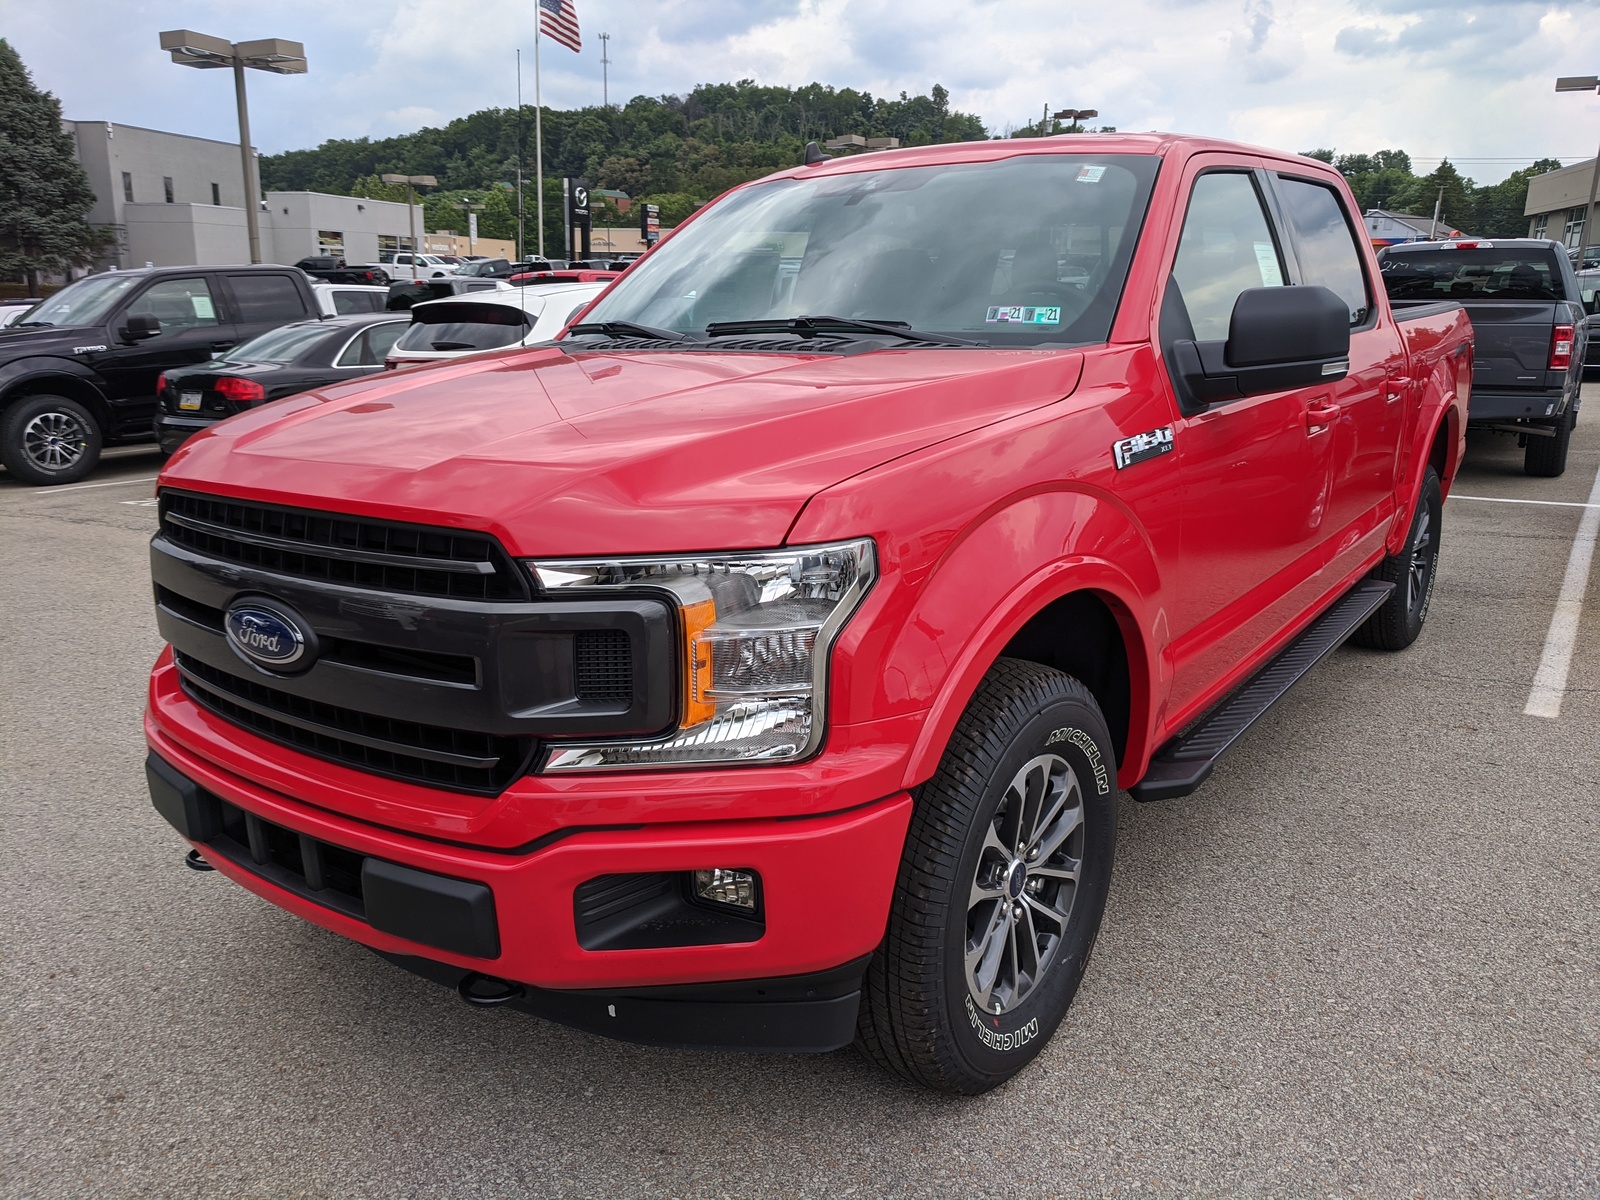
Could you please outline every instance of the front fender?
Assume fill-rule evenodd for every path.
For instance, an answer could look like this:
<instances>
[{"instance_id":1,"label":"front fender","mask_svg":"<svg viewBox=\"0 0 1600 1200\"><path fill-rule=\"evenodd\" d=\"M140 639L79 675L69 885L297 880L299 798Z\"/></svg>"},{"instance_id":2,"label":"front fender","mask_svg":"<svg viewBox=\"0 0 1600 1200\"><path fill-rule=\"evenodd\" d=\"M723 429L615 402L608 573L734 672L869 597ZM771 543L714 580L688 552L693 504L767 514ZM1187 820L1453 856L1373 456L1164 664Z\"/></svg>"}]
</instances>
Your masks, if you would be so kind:
<instances>
[{"instance_id":1,"label":"front fender","mask_svg":"<svg viewBox=\"0 0 1600 1200\"><path fill-rule=\"evenodd\" d=\"M105 380L84 364L68 357L41 354L18 359L0 366L0 394L7 392L15 385L37 377L60 376L69 376L93 386L97 392L104 393Z\"/></svg>"},{"instance_id":2,"label":"front fender","mask_svg":"<svg viewBox=\"0 0 1600 1200\"><path fill-rule=\"evenodd\" d=\"M1022 498L984 519L944 556L888 653L885 674L918 681L927 710L920 735L907 764L904 786L911 787L932 776L956 725L982 679L1009 642L1037 614L1061 597L1084 590L1098 595L1116 617L1127 653L1130 688L1130 729L1119 775L1143 766L1151 697L1155 688L1144 632L1160 578L1150 544L1127 514L1107 498L1076 491L1051 491Z\"/></svg>"}]
</instances>

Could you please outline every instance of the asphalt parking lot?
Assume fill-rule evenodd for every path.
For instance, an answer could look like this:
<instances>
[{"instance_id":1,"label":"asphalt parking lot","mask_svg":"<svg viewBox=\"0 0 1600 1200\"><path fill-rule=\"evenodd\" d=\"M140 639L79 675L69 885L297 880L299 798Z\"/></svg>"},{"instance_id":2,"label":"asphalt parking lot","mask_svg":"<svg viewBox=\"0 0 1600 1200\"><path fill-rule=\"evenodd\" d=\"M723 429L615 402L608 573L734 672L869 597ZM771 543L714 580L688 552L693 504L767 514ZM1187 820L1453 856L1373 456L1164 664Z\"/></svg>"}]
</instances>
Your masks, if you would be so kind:
<instances>
[{"instance_id":1,"label":"asphalt parking lot","mask_svg":"<svg viewBox=\"0 0 1600 1200\"><path fill-rule=\"evenodd\" d=\"M1427 631L1404 655L1342 649L1261 721L1195 797L1152 806L1124 802L1116 879L1097 951L1073 1011L1039 1061L998 1093L967 1101L909 1091L847 1052L818 1057L699 1055L621 1045L506 1012L477 1010L214 876L183 870L181 841L148 805L140 721L146 672L159 649L146 574L154 453L121 449L81 488L28 490L0 475L0 868L4 929L0 936L0 1192L7 1196L384 1196L887 1194L1374 1196L1596 1195L1600 1181L1600 564L1593 564L1558 717L1524 715L1581 520L1600 497L1600 385L1592 381L1565 477L1528 479L1510 438L1475 438L1445 515L1441 572Z\"/></svg>"}]
</instances>

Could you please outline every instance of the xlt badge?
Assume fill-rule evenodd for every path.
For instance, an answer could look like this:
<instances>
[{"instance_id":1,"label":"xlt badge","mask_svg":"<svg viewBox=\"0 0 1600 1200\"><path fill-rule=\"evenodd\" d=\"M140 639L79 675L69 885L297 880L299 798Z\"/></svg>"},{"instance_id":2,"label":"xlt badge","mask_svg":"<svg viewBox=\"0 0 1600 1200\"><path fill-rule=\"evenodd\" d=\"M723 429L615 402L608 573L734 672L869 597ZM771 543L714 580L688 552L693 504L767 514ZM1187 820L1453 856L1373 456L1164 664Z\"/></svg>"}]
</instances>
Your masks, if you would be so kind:
<instances>
[{"instance_id":1,"label":"xlt badge","mask_svg":"<svg viewBox=\"0 0 1600 1200\"><path fill-rule=\"evenodd\" d=\"M1116 467L1120 469L1169 453L1174 449L1174 435L1171 425L1137 435L1113 443L1113 451Z\"/></svg>"}]
</instances>

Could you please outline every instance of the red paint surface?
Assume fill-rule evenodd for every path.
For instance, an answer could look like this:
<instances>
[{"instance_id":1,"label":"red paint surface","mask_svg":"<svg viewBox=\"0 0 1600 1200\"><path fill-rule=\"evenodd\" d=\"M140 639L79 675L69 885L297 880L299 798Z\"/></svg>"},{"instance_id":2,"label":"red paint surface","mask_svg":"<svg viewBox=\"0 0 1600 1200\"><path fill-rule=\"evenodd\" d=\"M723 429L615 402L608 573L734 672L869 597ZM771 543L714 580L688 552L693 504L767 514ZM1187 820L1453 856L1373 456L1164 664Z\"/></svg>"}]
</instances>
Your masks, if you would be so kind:
<instances>
[{"instance_id":1,"label":"red paint surface","mask_svg":"<svg viewBox=\"0 0 1600 1200\"><path fill-rule=\"evenodd\" d=\"M810 175L1052 152L1153 153L1165 156L1109 343L1076 350L891 349L851 357L657 352L570 355L548 348L385 376L293 398L215 426L174 455L161 483L248 499L490 532L518 556L756 549L871 535L878 546L880 579L835 645L824 751L800 766L523 779L492 800L384 780L283 749L206 714L181 696L165 655L152 678L148 732L154 746L217 793L291 828L427 869L492 883L504 929L540 930L495 973L556 987L791 974L841 963L880 939L911 802L902 791L928 778L980 677L1028 619L1061 595L1090 590L1110 609L1127 647L1132 712L1118 782L1136 783L1156 747L1240 682L1404 537L1436 434L1444 430L1446 489L1460 457L1471 368L1470 327L1461 313L1396 324L1364 244L1378 320L1353 336L1349 379L1322 387L1248 398L1188 418L1179 413L1156 342L1159 296L1175 255L1189 180L1206 166L1261 166L1325 180L1348 196L1339 174L1317 162L1198 138L1101 136L949 145L830 162L789 174ZM758 944L650 952L586 956L572 942L571 887L594 874L690 863L689 855L733 848L768 881L772 931ZM308 918L386 949L435 954L391 940L249 877L239 881ZM1112 443L1169 424L1176 452L1119 472ZM532 857L488 853L571 827L642 826L637 830L574 834ZM847 904L829 883L840 871L864 882ZM1314 429L1306 410L1332 404L1339 414Z\"/></svg>"}]
</instances>

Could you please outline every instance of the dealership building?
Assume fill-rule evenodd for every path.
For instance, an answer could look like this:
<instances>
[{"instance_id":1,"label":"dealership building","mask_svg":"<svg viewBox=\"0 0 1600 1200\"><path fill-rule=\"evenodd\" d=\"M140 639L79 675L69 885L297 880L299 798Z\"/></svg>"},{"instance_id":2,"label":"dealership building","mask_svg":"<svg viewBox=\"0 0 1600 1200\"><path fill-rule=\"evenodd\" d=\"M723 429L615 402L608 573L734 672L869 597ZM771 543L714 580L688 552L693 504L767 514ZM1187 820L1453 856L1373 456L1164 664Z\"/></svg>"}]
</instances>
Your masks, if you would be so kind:
<instances>
[{"instance_id":1,"label":"dealership building","mask_svg":"<svg viewBox=\"0 0 1600 1200\"><path fill-rule=\"evenodd\" d=\"M1600 159L1592 159L1533 177L1529 183L1525 212L1529 220L1529 236L1562 241L1570 250L1581 246L1586 222L1586 210ZM1591 251L1600 239L1591 237ZM1587 219L1600 219L1592 214Z\"/></svg>"},{"instance_id":2,"label":"dealership building","mask_svg":"<svg viewBox=\"0 0 1600 1200\"><path fill-rule=\"evenodd\" d=\"M101 121L63 121L63 129L72 137L96 198L88 222L115 230L118 240L99 268L249 262L242 164L238 144ZM413 220L420 241L423 230L423 206L310 192L270 192L258 201L262 260L290 264L310 255L334 255L352 263L377 262L383 253L407 248Z\"/></svg>"}]
</instances>

